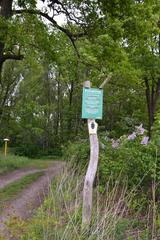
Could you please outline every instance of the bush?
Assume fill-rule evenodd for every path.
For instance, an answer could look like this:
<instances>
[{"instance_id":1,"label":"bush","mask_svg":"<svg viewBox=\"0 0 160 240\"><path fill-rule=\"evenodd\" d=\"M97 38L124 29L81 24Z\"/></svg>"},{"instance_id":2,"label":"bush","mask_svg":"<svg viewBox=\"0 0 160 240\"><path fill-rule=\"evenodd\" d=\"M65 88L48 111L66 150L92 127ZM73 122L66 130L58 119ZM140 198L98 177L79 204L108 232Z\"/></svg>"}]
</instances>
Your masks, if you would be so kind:
<instances>
[{"instance_id":1,"label":"bush","mask_svg":"<svg viewBox=\"0 0 160 240\"><path fill-rule=\"evenodd\" d=\"M102 190L108 180L112 175L112 179L116 180L119 175L123 176L123 179L128 179L128 183L130 188L137 186L141 186L145 189L149 189L154 178L156 181L160 180L160 153L154 140L148 142L148 138L146 135L146 131L141 127L137 127L134 133L128 136L126 135L122 136L117 140L110 139L103 134L101 135L100 139L101 147L103 144L103 149L100 149L99 168L99 173L100 183ZM68 160L73 162L81 167L88 165L89 159L89 140L85 140L74 143L69 143L65 149L65 158Z\"/></svg>"},{"instance_id":2,"label":"bush","mask_svg":"<svg viewBox=\"0 0 160 240\"><path fill-rule=\"evenodd\" d=\"M88 163L89 159L89 155L90 151L89 146L89 141L87 140L83 140L72 143L73 142L68 142L67 146L65 146L63 150L64 156L65 159L71 162L75 165L79 165L80 168L84 168Z\"/></svg>"},{"instance_id":3,"label":"bush","mask_svg":"<svg viewBox=\"0 0 160 240\"><path fill-rule=\"evenodd\" d=\"M156 150L156 146L151 142L149 144L145 145L140 144L142 139L141 136L136 137L136 139L129 141L125 135L120 141L120 146L114 149L109 141L105 150L105 151L101 152L100 157L99 173L101 182L103 186L107 180L111 175L116 180L117 176L121 174L124 178L128 178L128 183L131 188L136 185L140 185L146 187L150 186L156 172L156 179L159 180L159 170L160 158L159 158Z\"/></svg>"}]
</instances>

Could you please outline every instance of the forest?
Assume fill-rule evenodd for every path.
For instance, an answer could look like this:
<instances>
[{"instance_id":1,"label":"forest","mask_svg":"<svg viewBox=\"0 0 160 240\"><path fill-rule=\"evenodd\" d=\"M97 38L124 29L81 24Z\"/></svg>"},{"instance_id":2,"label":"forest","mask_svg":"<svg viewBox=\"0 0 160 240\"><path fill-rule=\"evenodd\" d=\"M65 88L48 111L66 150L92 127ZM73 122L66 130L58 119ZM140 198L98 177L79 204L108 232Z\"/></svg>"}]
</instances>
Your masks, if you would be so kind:
<instances>
[{"instance_id":1,"label":"forest","mask_svg":"<svg viewBox=\"0 0 160 240\"><path fill-rule=\"evenodd\" d=\"M0 0L0 239L45 240L160 240L160 235L160 63L160 0L20 0ZM91 152L90 147L87 119L82 118L82 93L85 80L91 82L91 88L98 89L105 79L109 79L103 88L103 118L95 120L98 124L99 158L98 167L93 186L93 203L91 220L88 227L82 225L83 199L82 195L85 176L89 162ZM23 195L23 192L31 187L34 192L38 191L38 185L32 186L36 181L40 186L40 181L46 183L41 203L33 204L33 214L29 214L29 210L25 207L28 216L9 214L6 207L15 203L16 207L21 205L17 197ZM36 197L28 192L24 193L34 202ZM6 153L4 139L8 139L8 148ZM47 184L46 175L51 181L47 191ZM7 215L11 215L9 219L4 223Z\"/></svg>"}]
</instances>

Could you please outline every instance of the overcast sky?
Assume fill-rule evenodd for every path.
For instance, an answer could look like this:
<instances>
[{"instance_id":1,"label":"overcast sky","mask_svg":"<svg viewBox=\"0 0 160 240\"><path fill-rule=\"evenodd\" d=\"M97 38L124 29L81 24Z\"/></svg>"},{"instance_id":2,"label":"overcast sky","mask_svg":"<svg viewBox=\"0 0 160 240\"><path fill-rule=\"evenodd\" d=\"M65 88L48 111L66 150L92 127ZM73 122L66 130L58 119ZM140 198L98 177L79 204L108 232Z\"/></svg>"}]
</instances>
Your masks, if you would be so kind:
<instances>
[{"instance_id":1,"label":"overcast sky","mask_svg":"<svg viewBox=\"0 0 160 240\"><path fill-rule=\"evenodd\" d=\"M54 17L55 21L58 21L56 22L60 25L64 24L65 20L65 17L62 13L60 16ZM38 2L37 7L41 10L43 11L45 7L46 8L47 7L47 3L43 3L42 1L38 0Z\"/></svg>"}]
</instances>

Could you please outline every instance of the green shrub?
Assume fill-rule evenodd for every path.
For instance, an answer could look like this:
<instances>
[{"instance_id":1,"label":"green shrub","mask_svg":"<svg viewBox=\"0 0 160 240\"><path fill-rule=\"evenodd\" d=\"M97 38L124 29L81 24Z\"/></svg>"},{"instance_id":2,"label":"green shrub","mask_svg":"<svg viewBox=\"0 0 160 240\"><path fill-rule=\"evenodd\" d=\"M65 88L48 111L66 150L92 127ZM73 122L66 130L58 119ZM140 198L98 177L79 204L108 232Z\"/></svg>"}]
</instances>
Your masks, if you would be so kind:
<instances>
[{"instance_id":1,"label":"green shrub","mask_svg":"<svg viewBox=\"0 0 160 240\"><path fill-rule=\"evenodd\" d=\"M68 142L67 147L66 145L63 151L64 153L64 158L68 161L72 162L75 165L79 165L79 167L83 167L82 168L88 164L89 158L90 149L89 148L89 141L87 140L83 140L72 143L73 142Z\"/></svg>"},{"instance_id":2,"label":"green shrub","mask_svg":"<svg viewBox=\"0 0 160 240\"><path fill-rule=\"evenodd\" d=\"M158 181L159 179L160 168L159 170L160 159L158 155L156 150L156 146L151 142L149 144L145 145L140 144L142 137L140 136L133 140L128 140L126 136L124 136L120 143L119 147L113 148L110 142L107 143L105 151L101 151L100 156L99 174L100 176L101 184L104 185L108 178L111 176L116 180L117 176L122 175L123 177L128 179L128 183L131 188L136 185L140 184L144 186L149 186L151 183L154 176L156 170L156 177Z\"/></svg>"},{"instance_id":3,"label":"green shrub","mask_svg":"<svg viewBox=\"0 0 160 240\"><path fill-rule=\"evenodd\" d=\"M113 147L113 141L101 133L100 142L106 147L102 149L100 147L99 168L99 174L101 189L102 190L104 189L107 181L112 176L113 181L116 180L119 175L121 175L123 179L128 179L128 184L131 189L136 186L142 186L145 190L150 188L153 179L159 182L160 178L160 151L157 146L154 140L151 141L146 144L142 144L142 141L146 133L146 131L141 135L136 129L136 135L135 139L128 139L127 135L122 136L116 141L118 145ZM89 139L73 143L69 143L65 149L65 158L75 164L81 166L87 166L89 161Z\"/></svg>"}]
</instances>

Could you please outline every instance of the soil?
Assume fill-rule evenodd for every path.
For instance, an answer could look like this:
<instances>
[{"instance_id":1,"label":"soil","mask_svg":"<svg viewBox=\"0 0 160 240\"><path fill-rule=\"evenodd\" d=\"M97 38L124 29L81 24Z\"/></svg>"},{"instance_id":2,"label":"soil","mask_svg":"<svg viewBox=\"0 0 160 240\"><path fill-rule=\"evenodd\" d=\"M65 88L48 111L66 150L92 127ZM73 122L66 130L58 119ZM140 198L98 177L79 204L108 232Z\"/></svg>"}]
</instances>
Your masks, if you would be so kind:
<instances>
[{"instance_id":1,"label":"soil","mask_svg":"<svg viewBox=\"0 0 160 240\"><path fill-rule=\"evenodd\" d=\"M11 183L21 179L21 178L30 174L34 174L33 173L44 171L42 170L38 170L34 168L28 168L30 169L26 169L16 170L12 172L5 175L0 176L0 188L2 188L6 186Z\"/></svg>"},{"instance_id":2,"label":"soil","mask_svg":"<svg viewBox=\"0 0 160 240\"><path fill-rule=\"evenodd\" d=\"M17 198L7 203L6 207L4 209L0 215L0 236L4 237L1 239L6 239L11 240L15 239L9 231L6 224L10 218L10 217L14 217L19 218L24 220L31 217L35 212L35 211L41 204L44 200L44 199L49 192L52 178L58 174L63 170L64 166L64 162L56 162L56 163L44 171L44 175L42 176L37 180L20 193L17 196ZM24 174L20 175L20 170L17 174L17 178L19 176L24 176L25 171L23 169L22 172ZM32 169L32 171L36 171L36 169ZM12 180L15 179L13 176ZM29 174L31 173L30 171Z\"/></svg>"}]
</instances>

